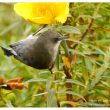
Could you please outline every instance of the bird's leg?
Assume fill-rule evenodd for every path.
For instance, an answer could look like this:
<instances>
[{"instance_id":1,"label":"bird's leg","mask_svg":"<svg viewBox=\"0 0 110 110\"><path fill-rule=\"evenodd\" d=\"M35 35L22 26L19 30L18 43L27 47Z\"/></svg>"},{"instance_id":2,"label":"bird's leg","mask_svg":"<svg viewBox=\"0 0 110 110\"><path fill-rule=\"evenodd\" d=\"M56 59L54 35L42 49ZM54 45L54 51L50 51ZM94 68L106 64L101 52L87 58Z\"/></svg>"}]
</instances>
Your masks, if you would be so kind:
<instances>
[{"instance_id":1,"label":"bird's leg","mask_svg":"<svg viewBox=\"0 0 110 110\"><path fill-rule=\"evenodd\" d=\"M47 26L47 24L44 25L35 32L34 31L33 36L35 35L41 30Z\"/></svg>"},{"instance_id":2,"label":"bird's leg","mask_svg":"<svg viewBox=\"0 0 110 110\"><path fill-rule=\"evenodd\" d=\"M50 70L51 74L53 73L52 70L54 66L55 62L52 62L49 67L49 72Z\"/></svg>"},{"instance_id":3,"label":"bird's leg","mask_svg":"<svg viewBox=\"0 0 110 110\"><path fill-rule=\"evenodd\" d=\"M52 69L49 69L49 70L51 73L52 74L53 74Z\"/></svg>"}]
</instances>

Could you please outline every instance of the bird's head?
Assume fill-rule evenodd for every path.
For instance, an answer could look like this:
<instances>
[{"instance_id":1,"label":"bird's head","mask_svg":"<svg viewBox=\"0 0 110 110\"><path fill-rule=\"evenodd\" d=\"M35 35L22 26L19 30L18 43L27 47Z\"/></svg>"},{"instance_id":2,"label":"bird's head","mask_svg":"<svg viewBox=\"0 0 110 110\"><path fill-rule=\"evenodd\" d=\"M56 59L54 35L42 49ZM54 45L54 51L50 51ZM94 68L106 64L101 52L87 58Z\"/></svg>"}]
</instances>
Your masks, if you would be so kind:
<instances>
[{"instance_id":1,"label":"bird's head","mask_svg":"<svg viewBox=\"0 0 110 110\"><path fill-rule=\"evenodd\" d=\"M68 36L63 36L59 33L53 30L50 30L46 31L42 33L41 34L39 38L41 40L45 43L47 43L55 45L59 43L63 40L68 38Z\"/></svg>"}]
</instances>

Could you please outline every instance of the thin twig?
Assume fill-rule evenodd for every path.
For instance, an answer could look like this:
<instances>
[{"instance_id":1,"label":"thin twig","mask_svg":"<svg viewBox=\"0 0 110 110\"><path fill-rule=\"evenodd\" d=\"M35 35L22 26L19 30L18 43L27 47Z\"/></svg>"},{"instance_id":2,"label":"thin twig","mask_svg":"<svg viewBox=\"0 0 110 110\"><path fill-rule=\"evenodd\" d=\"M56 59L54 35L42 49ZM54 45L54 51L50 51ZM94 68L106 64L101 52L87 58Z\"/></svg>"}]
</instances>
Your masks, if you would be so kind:
<instances>
[{"instance_id":1,"label":"thin twig","mask_svg":"<svg viewBox=\"0 0 110 110\"><path fill-rule=\"evenodd\" d=\"M91 28L95 20L97 14L100 8L101 4L100 2L97 6L95 11L91 19L91 22L89 23L87 28L81 37L80 41L84 41L83 40L86 36ZM77 44L75 44L74 47L74 49L79 45Z\"/></svg>"},{"instance_id":2,"label":"thin twig","mask_svg":"<svg viewBox=\"0 0 110 110\"><path fill-rule=\"evenodd\" d=\"M44 25L37 30L37 31L32 34L34 36L35 35L41 30L47 26L47 24Z\"/></svg>"}]
</instances>

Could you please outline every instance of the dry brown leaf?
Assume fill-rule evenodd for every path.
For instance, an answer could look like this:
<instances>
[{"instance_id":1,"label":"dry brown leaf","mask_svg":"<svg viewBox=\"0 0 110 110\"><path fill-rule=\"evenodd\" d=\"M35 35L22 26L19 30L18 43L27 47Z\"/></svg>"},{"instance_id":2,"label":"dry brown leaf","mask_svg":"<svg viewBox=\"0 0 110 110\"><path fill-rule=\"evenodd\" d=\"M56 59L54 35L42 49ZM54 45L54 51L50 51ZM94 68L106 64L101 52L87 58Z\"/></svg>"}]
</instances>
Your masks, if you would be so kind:
<instances>
[{"instance_id":1,"label":"dry brown leaf","mask_svg":"<svg viewBox=\"0 0 110 110\"><path fill-rule=\"evenodd\" d=\"M24 84L20 83L22 84L18 83L7 83L7 86L9 90L19 89L20 90L25 89L23 88L28 88L28 84Z\"/></svg>"},{"instance_id":2,"label":"dry brown leaf","mask_svg":"<svg viewBox=\"0 0 110 110\"><path fill-rule=\"evenodd\" d=\"M7 83L15 83L13 82L17 83L15 82L20 83L25 79L23 78L19 78L15 79L12 79L7 81Z\"/></svg>"},{"instance_id":3,"label":"dry brown leaf","mask_svg":"<svg viewBox=\"0 0 110 110\"><path fill-rule=\"evenodd\" d=\"M71 68L71 62L69 58L70 57L63 56L62 58L65 66L69 69Z\"/></svg>"},{"instance_id":4,"label":"dry brown leaf","mask_svg":"<svg viewBox=\"0 0 110 110\"><path fill-rule=\"evenodd\" d=\"M75 44L75 43L71 41L67 41L68 48L69 47L70 47ZM74 38L74 34L69 34L69 38Z\"/></svg>"},{"instance_id":5,"label":"dry brown leaf","mask_svg":"<svg viewBox=\"0 0 110 110\"><path fill-rule=\"evenodd\" d=\"M0 85L4 84L4 79L1 75L0 78Z\"/></svg>"},{"instance_id":6,"label":"dry brown leaf","mask_svg":"<svg viewBox=\"0 0 110 110\"><path fill-rule=\"evenodd\" d=\"M9 81L4 81L4 78L0 76L0 85L5 85L3 84L7 85L4 87L9 90L12 90L17 89L21 90L25 88L28 88L29 84L27 83L22 83L24 79L25 78L20 78L8 80Z\"/></svg>"}]
</instances>

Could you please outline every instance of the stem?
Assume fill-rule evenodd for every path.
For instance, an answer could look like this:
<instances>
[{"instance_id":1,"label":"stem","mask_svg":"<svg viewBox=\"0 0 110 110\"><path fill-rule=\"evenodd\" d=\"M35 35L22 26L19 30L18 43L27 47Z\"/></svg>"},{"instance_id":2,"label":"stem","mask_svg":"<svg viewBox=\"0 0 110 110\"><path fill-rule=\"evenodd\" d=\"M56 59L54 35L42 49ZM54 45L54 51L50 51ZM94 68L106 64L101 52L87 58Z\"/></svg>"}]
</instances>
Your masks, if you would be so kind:
<instances>
[{"instance_id":1,"label":"stem","mask_svg":"<svg viewBox=\"0 0 110 110\"><path fill-rule=\"evenodd\" d=\"M47 24L46 24L42 26L37 30L37 31L32 34L34 36L35 35L41 30L47 26Z\"/></svg>"},{"instance_id":2,"label":"stem","mask_svg":"<svg viewBox=\"0 0 110 110\"><path fill-rule=\"evenodd\" d=\"M72 74L71 76L72 71L71 68L69 69L65 66L63 66L64 72L66 76L66 79L72 79ZM66 57L70 58L70 54L68 50L68 47L65 41L61 43L63 44L62 45L63 47L65 52L65 56L68 56ZM68 94L67 92L66 96L66 100L69 101L73 101L73 97L72 94ZM72 86L72 83L66 83L65 86L66 88L71 90ZM68 107L73 107L69 104L67 104ZM60 53L61 53L61 52L60 51Z\"/></svg>"},{"instance_id":3,"label":"stem","mask_svg":"<svg viewBox=\"0 0 110 110\"><path fill-rule=\"evenodd\" d=\"M64 70L66 76L66 79L72 79L72 76L67 68L64 66L64 68L63 66ZM73 97L72 94L68 94L68 92L66 95L67 101L73 101ZM71 90L72 86L72 83L66 83L65 86L66 88ZM69 104L67 104L68 107L73 107Z\"/></svg>"}]
</instances>

